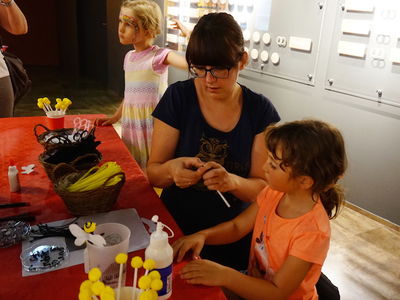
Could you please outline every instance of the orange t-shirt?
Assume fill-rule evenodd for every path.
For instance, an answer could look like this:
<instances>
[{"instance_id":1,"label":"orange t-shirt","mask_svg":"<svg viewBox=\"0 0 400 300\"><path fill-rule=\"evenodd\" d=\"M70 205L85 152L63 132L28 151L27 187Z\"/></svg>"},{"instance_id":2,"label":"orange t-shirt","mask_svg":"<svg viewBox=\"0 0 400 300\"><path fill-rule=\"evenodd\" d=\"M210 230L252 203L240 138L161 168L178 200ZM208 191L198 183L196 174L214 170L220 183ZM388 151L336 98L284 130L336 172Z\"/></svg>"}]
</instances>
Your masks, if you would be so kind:
<instances>
[{"instance_id":1,"label":"orange t-shirt","mask_svg":"<svg viewBox=\"0 0 400 300\"><path fill-rule=\"evenodd\" d=\"M300 285L291 295L288 299L319 299L315 287L320 275L321 269L329 248L330 234L330 226L328 216L319 198L313 209L300 217L289 219L283 218L276 214L276 209L280 201L285 194L267 187L257 196L257 202L259 209L256 219L253 234L248 271L251 276L262 278L271 281L272 277L281 267L289 255L299 258L305 261L313 263L312 267Z\"/></svg>"}]
</instances>

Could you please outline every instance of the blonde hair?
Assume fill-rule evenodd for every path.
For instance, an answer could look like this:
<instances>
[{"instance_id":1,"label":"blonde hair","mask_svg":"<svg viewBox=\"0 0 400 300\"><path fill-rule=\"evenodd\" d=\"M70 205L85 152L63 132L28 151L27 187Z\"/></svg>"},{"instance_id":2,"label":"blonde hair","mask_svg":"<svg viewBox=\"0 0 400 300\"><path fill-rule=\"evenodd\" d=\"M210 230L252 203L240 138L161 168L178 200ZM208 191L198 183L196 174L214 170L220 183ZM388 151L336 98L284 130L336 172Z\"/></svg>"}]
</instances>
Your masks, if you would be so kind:
<instances>
[{"instance_id":1,"label":"blonde hair","mask_svg":"<svg viewBox=\"0 0 400 300\"><path fill-rule=\"evenodd\" d=\"M161 10L159 6L155 1L149 0L124 0L121 6L122 7L131 9L133 16L139 19L143 28L148 31L150 35L154 38L161 33L163 17Z\"/></svg>"}]
</instances>

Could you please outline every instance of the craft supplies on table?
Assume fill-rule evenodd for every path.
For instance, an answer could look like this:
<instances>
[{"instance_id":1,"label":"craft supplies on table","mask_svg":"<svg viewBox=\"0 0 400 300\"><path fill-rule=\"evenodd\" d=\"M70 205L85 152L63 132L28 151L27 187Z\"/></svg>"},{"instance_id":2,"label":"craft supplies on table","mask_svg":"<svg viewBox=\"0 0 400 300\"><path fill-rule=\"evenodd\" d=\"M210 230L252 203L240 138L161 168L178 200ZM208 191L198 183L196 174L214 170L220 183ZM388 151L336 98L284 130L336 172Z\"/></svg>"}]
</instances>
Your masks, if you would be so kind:
<instances>
[{"instance_id":1,"label":"craft supplies on table","mask_svg":"<svg viewBox=\"0 0 400 300\"><path fill-rule=\"evenodd\" d=\"M129 240L128 252L130 252L146 248L149 242L149 234L143 225L141 219L134 208L118 210L105 213L82 217L76 219L76 222L82 228L86 222L94 222L98 224L109 223L119 223L125 225L130 229L131 233ZM51 237L52 243L66 243L69 252L69 256L62 264L57 267L57 269L70 267L84 262L83 249L77 249L73 244L74 237L69 240L63 237ZM58 226L69 225L75 218L53 222L46 224L49 226ZM29 272L22 268L22 276L29 276L51 271L54 269L46 270L41 270L41 272ZM31 247L31 243L25 240L22 244L22 252ZM50 245L46 240L39 239L43 241L43 244ZM31 226L33 230L36 226ZM82 272L85 270L82 266Z\"/></svg>"}]
</instances>

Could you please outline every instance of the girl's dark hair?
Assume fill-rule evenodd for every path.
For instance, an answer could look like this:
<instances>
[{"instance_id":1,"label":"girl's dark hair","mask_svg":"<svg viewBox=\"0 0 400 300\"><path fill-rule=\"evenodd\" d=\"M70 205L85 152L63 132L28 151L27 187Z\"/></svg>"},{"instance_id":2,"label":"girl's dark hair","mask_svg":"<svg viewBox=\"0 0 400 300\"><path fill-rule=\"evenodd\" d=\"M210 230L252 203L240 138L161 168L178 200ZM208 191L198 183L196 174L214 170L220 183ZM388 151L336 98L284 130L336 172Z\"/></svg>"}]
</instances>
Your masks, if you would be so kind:
<instances>
[{"instance_id":1,"label":"girl's dark hair","mask_svg":"<svg viewBox=\"0 0 400 300\"><path fill-rule=\"evenodd\" d=\"M268 150L276 160L281 160L280 168L290 167L292 171L291 177L304 176L308 176L312 178L314 182L312 188L313 195L319 195L323 205L330 219L335 218L337 215L341 206L344 202L344 194L342 189L336 183L346 170L347 164L344 142L343 138L339 130L328 124L321 121L313 120L304 120L300 121L289 122L279 126L273 126L268 128L266 134L266 145ZM281 150L282 157L277 156L278 149Z\"/></svg>"},{"instance_id":2,"label":"girl's dark hair","mask_svg":"<svg viewBox=\"0 0 400 300\"><path fill-rule=\"evenodd\" d=\"M244 41L241 28L231 15L226 13L211 13L201 17L191 33L186 52L186 59L189 65L196 65L203 66L207 65L214 66L234 67L240 60L244 52Z\"/></svg>"}]
</instances>

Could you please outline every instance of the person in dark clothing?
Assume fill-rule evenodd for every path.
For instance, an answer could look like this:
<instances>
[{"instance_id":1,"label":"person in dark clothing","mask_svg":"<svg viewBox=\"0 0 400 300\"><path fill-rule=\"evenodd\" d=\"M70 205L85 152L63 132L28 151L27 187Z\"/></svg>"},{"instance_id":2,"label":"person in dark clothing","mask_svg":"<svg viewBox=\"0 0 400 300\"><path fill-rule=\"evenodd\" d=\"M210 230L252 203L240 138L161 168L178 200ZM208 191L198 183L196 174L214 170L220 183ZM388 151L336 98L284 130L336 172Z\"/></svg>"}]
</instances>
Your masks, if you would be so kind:
<instances>
[{"instance_id":1,"label":"person in dark clothing","mask_svg":"<svg viewBox=\"0 0 400 300\"><path fill-rule=\"evenodd\" d=\"M239 72L247 65L248 55L244 50L244 42L241 29L232 16L226 13L212 13L202 17L191 34L187 49L186 56L192 78L171 85L164 94L153 113L154 127L150 156L147 166L147 174L150 181L154 186L163 188L161 198L179 226L185 234L190 234L236 217L253 201L266 184L262 168L266 158L263 132L268 125L278 122L280 118L272 103L264 96L254 92L237 82ZM234 244L219 246L206 246L200 256L240 270L246 269L251 235L249 235ZM228 200L228 205L222 200L221 194Z\"/></svg>"}]
</instances>

